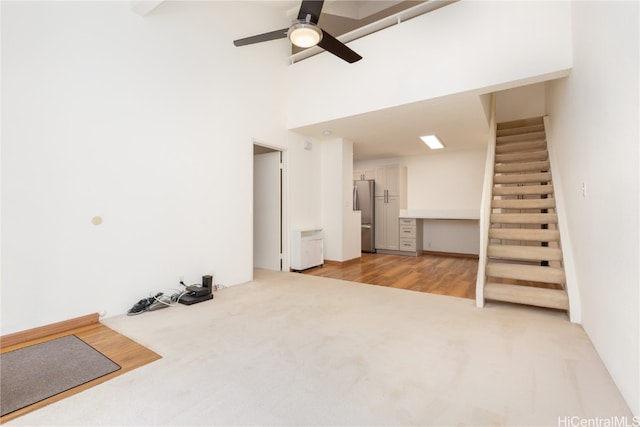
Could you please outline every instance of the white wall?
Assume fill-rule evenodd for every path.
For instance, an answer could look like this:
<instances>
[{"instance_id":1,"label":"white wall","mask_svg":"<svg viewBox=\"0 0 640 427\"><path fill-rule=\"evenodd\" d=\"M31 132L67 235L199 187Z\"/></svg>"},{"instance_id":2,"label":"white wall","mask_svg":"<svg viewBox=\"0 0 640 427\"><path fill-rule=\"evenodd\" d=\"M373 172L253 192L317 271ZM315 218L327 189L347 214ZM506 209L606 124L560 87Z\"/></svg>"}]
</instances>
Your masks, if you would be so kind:
<instances>
[{"instance_id":1,"label":"white wall","mask_svg":"<svg viewBox=\"0 0 640 427\"><path fill-rule=\"evenodd\" d=\"M325 242L325 259L340 262L360 257L360 213L353 211L352 200L353 142L339 138L332 140L323 141L321 145L322 149L322 213Z\"/></svg>"},{"instance_id":2,"label":"white wall","mask_svg":"<svg viewBox=\"0 0 640 427\"><path fill-rule=\"evenodd\" d=\"M429 155L403 158L402 162L407 168L408 201L406 206L410 210L479 210L484 172L486 149L455 151L449 151L443 150Z\"/></svg>"},{"instance_id":3,"label":"white wall","mask_svg":"<svg viewBox=\"0 0 640 427\"><path fill-rule=\"evenodd\" d=\"M353 142L345 140L343 145L342 168L342 209L344 213L343 230L342 255L341 261L345 261L361 257L361 211L353 211Z\"/></svg>"},{"instance_id":4,"label":"white wall","mask_svg":"<svg viewBox=\"0 0 640 427\"><path fill-rule=\"evenodd\" d=\"M518 87L502 91L496 92L496 119L497 123L506 122L516 120L544 116L546 113L545 98L546 82L539 83Z\"/></svg>"},{"instance_id":5,"label":"white wall","mask_svg":"<svg viewBox=\"0 0 640 427\"><path fill-rule=\"evenodd\" d=\"M288 199L289 221L288 227L290 230L299 229L322 228L322 148L321 144L294 132L289 132L287 156L289 177L288 181ZM310 143L309 149L305 149L305 142Z\"/></svg>"},{"instance_id":6,"label":"white wall","mask_svg":"<svg viewBox=\"0 0 640 427\"><path fill-rule=\"evenodd\" d=\"M455 151L444 150L429 155L355 162L354 169L368 169L387 164L399 164L407 166L407 211L457 211L466 214L470 211L479 213L486 154L486 149ZM478 220L452 221L426 220L423 223L423 249L435 251L477 254L479 250Z\"/></svg>"},{"instance_id":7,"label":"white wall","mask_svg":"<svg viewBox=\"0 0 640 427\"><path fill-rule=\"evenodd\" d=\"M425 219L423 222L423 250L429 251L464 254L479 255L479 220L435 220Z\"/></svg>"},{"instance_id":8,"label":"white wall","mask_svg":"<svg viewBox=\"0 0 640 427\"><path fill-rule=\"evenodd\" d=\"M324 251L325 259L338 261L342 261L343 235L343 227L344 215L342 207L343 196L342 192L343 188L343 139L335 139L333 140L323 141L321 145L322 153L322 215L324 235Z\"/></svg>"},{"instance_id":9,"label":"white wall","mask_svg":"<svg viewBox=\"0 0 640 427\"><path fill-rule=\"evenodd\" d=\"M181 275L190 283L199 283L203 274L215 274L216 282L230 285L252 279L252 139L287 146L282 94L287 43L235 48L232 39L285 25L287 18L268 9L235 2L164 2L144 18L130 11L128 2L71 2L2 2L2 335L103 310L112 315L123 313L148 293L174 287ZM101 215L104 224L95 227L90 220Z\"/></svg>"},{"instance_id":10,"label":"white wall","mask_svg":"<svg viewBox=\"0 0 640 427\"><path fill-rule=\"evenodd\" d=\"M329 120L437 97L470 91L488 92L545 80L553 76L566 75L571 66L571 47L570 2L470 2L465 1L452 4L403 23L349 43L350 47L362 55L363 59L353 64L349 64L328 53L322 53L295 64L287 69L288 91L288 127L294 128Z\"/></svg>"},{"instance_id":11,"label":"white wall","mask_svg":"<svg viewBox=\"0 0 640 427\"><path fill-rule=\"evenodd\" d=\"M550 83L547 96L550 125L549 134L553 141L563 185L571 242L563 241L563 245L570 244L572 248L581 300L583 326L634 414L640 415L640 367L639 270L639 125L639 4L635 2L573 2L574 66L570 76ZM581 194L582 183L586 183L586 197Z\"/></svg>"}]
</instances>

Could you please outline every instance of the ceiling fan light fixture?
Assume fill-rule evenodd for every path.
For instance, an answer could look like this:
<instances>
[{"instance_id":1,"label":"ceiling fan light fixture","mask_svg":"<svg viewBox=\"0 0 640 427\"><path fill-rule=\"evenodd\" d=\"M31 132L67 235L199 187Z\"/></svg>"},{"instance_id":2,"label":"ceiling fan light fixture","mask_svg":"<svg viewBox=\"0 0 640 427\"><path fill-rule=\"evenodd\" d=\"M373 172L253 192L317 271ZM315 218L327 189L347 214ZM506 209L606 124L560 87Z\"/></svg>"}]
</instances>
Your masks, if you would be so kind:
<instances>
[{"instance_id":1,"label":"ceiling fan light fixture","mask_svg":"<svg viewBox=\"0 0 640 427\"><path fill-rule=\"evenodd\" d=\"M290 28L287 35L291 42L295 45L302 48L308 48L317 45L321 40L323 35L321 29L316 25L312 23L304 21L293 24Z\"/></svg>"}]
</instances>

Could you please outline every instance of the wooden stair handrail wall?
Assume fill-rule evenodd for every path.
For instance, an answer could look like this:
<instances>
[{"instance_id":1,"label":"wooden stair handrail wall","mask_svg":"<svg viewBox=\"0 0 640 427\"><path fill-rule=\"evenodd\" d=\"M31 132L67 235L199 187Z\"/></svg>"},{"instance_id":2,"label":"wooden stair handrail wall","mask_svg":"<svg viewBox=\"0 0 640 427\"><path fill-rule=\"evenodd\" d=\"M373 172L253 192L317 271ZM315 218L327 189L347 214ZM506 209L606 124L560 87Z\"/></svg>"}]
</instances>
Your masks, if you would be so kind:
<instances>
[{"instance_id":1,"label":"wooden stair handrail wall","mask_svg":"<svg viewBox=\"0 0 640 427\"><path fill-rule=\"evenodd\" d=\"M561 174L558 169L557 157L555 153L555 140L549 117L545 115L543 121L546 132L547 148L549 155L551 173L553 177L556 207L556 213L558 217L558 229L562 237L561 244L566 281L565 285L569 300L569 316L572 323L581 323L581 308L579 292L577 284L577 279L569 229L568 227L569 221L566 213L564 193L561 178Z\"/></svg>"},{"instance_id":2,"label":"wooden stair handrail wall","mask_svg":"<svg viewBox=\"0 0 640 427\"><path fill-rule=\"evenodd\" d=\"M479 225L480 231L480 240L478 269L476 285L476 306L480 308L484 306L484 284L486 280L486 270L489 228L490 228L490 217L492 209L494 168L494 164L496 145L496 137L497 133L496 128L496 95L492 92L490 102L490 115L488 144L485 169L484 183L481 200L480 217Z\"/></svg>"}]
</instances>

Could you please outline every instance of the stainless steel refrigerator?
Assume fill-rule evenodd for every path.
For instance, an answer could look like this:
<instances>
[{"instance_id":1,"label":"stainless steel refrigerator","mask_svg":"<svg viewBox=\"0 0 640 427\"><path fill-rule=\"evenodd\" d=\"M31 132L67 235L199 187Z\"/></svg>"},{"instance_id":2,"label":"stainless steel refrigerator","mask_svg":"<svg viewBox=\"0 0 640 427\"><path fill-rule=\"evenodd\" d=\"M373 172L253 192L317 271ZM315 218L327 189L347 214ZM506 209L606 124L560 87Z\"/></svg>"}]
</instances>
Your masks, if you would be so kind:
<instances>
[{"instance_id":1,"label":"stainless steel refrigerator","mask_svg":"<svg viewBox=\"0 0 640 427\"><path fill-rule=\"evenodd\" d=\"M353 192L353 209L361 211L361 252L375 253L375 180L359 180L354 181Z\"/></svg>"}]
</instances>

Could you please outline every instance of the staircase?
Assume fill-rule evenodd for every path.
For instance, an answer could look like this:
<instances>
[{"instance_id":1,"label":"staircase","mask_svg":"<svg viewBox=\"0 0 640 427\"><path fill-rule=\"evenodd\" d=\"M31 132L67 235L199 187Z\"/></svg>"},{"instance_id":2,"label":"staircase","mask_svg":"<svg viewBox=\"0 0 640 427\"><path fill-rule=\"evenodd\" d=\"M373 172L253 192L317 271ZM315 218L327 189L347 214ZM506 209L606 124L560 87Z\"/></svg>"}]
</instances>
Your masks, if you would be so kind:
<instances>
[{"instance_id":1,"label":"staircase","mask_svg":"<svg viewBox=\"0 0 640 427\"><path fill-rule=\"evenodd\" d=\"M552 180L543 120L541 117L497 124L494 172L485 274L482 295L484 299L510 302L566 310L570 308L565 286L565 279Z\"/></svg>"}]
</instances>

